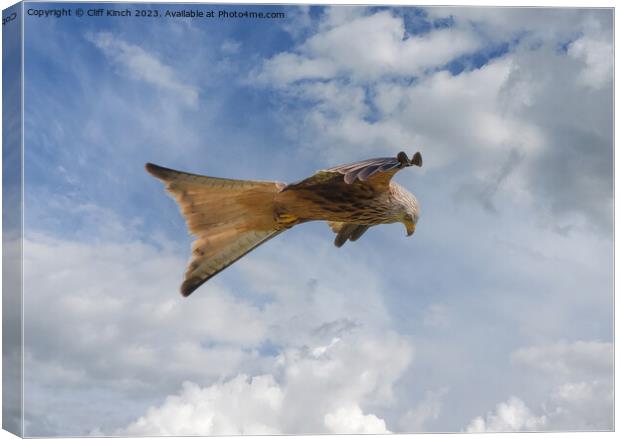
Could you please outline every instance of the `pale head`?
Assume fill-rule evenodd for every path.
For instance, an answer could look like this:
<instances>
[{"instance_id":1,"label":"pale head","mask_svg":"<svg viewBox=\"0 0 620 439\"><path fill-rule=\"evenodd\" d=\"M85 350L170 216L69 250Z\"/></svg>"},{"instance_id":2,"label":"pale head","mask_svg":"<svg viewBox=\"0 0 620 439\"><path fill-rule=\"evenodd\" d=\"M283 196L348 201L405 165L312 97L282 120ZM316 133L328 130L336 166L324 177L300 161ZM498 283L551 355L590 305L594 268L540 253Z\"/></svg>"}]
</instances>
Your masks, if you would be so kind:
<instances>
[{"instance_id":1,"label":"pale head","mask_svg":"<svg viewBox=\"0 0 620 439\"><path fill-rule=\"evenodd\" d=\"M390 190L392 198L394 218L395 222L401 222L405 227L407 232L407 236L411 236L414 232L419 218L419 206L417 200L414 195L401 186L391 181Z\"/></svg>"}]
</instances>

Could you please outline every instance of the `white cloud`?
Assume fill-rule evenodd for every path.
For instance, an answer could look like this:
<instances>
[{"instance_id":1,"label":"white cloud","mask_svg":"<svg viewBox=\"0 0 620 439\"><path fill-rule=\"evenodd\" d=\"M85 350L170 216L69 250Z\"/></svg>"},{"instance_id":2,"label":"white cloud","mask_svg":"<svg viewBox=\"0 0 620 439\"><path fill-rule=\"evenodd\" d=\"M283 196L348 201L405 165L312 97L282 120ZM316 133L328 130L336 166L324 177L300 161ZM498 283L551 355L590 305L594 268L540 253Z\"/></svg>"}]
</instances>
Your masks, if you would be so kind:
<instances>
[{"instance_id":1,"label":"white cloud","mask_svg":"<svg viewBox=\"0 0 620 439\"><path fill-rule=\"evenodd\" d=\"M535 416L525 404L519 398L513 397L508 400L509 401L498 404L494 412L489 412L484 418L478 417L471 422L465 430L469 433L494 432L525 431L539 431L543 429L546 423L546 418L543 416Z\"/></svg>"},{"instance_id":2,"label":"white cloud","mask_svg":"<svg viewBox=\"0 0 620 439\"><path fill-rule=\"evenodd\" d=\"M282 29L289 33L293 38L298 38L315 26L315 23L312 18L310 12L311 8L310 5L297 4L295 8L291 8L287 13L287 20L281 23Z\"/></svg>"},{"instance_id":3,"label":"white cloud","mask_svg":"<svg viewBox=\"0 0 620 439\"><path fill-rule=\"evenodd\" d=\"M553 344L535 346L519 349L513 353L512 360L517 364L538 372L549 382L553 383L553 387L543 409L548 419L548 430L608 430L613 428L613 344L608 342L592 341L578 341L570 343L564 341Z\"/></svg>"},{"instance_id":4,"label":"white cloud","mask_svg":"<svg viewBox=\"0 0 620 439\"><path fill-rule=\"evenodd\" d=\"M349 337L327 346L320 346L310 349L290 349L277 357L272 374L250 377L239 375L228 381L202 388L192 383L185 383L179 395L169 396L161 406L150 408L145 415L116 433L126 435L179 435L192 434L205 435L325 433L388 433L385 421L371 413L365 414L360 406L390 400L391 388L410 360L410 348L394 334L388 334L386 340L375 339L366 335ZM386 371L378 365L394 361Z\"/></svg>"},{"instance_id":5,"label":"white cloud","mask_svg":"<svg viewBox=\"0 0 620 439\"><path fill-rule=\"evenodd\" d=\"M613 347L611 343L578 341L573 343L560 342L555 344L535 346L519 349L513 353L512 358L515 363L540 372L545 383L551 383L552 387L545 400L536 411L531 411L520 398L514 396L504 403L499 404L494 412L489 412L486 416L473 419L467 427L468 432L516 431L529 430L547 430L551 431L608 430L613 429Z\"/></svg>"},{"instance_id":6,"label":"white cloud","mask_svg":"<svg viewBox=\"0 0 620 439\"><path fill-rule=\"evenodd\" d=\"M122 435L141 436L226 435L235 435L252 434L265 435L282 433L277 429L279 413L282 407L282 390L275 382L273 376L257 376L250 379L246 376L240 375L230 381L204 388L190 382L184 382L181 394L167 397L163 405L148 410L147 414L116 434Z\"/></svg>"},{"instance_id":7,"label":"white cloud","mask_svg":"<svg viewBox=\"0 0 620 439\"><path fill-rule=\"evenodd\" d=\"M324 420L325 425L329 433L338 434L380 434L391 433L386 428L385 421L372 414L364 415L359 406L353 405L354 406L340 408L334 412L326 414Z\"/></svg>"},{"instance_id":8,"label":"white cloud","mask_svg":"<svg viewBox=\"0 0 620 439\"><path fill-rule=\"evenodd\" d=\"M613 48L612 43L605 34L593 35L587 34L570 44L568 50L568 54L573 57L582 61L585 65L579 75L579 80L584 84L598 89L610 83L612 79L613 69Z\"/></svg>"},{"instance_id":9,"label":"white cloud","mask_svg":"<svg viewBox=\"0 0 620 439\"><path fill-rule=\"evenodd\" d=\"M452 17L457 25L464 26L472 23L479 32L487 38L499 41L513 39L517 37L525 40L529 43L538 43L542 41L564 43L578 34L585 23L589 25L593 21L607 21L610 25L609 12L602 9L570 8L502 7L430 7L425 9L430 19L435 19Z\"/></svg>"},{"instance_id":10,"label":"white cloud","mask_svg":"<svg viewBox=\"0 0 620 439\"><path fill-rule=\"evenodd\" d=\"M614 398L612 381L608 377L598 380L568 382L556 387L552 392L544 407L549 419L549 430L579 430L602 431L612 430L614 425L613 418L613 403Z\"/></svg>"},{"instance_id":11,"label":"white cloud","mask_svg":"<svg viewBox=\"0 0 620 439\"><path fill-rule=\"evenodd\" d=\"M305 79L326 79L344 75L362 81L375 80L385 76L413 76L423 73L425 69L444 64L462 54L474 51L481 44L472 32L465 32L458 28L449 28L438 30L422 36L406 34L403 18L386 11L369 14L360 14L363 9L332 8L323 23L319 32L309 38L298 48L297 53L281 53L267 61L256 78L260 81L282 85ZM346 21L340 16L346 13Z\"/></svg>"},{"instance_id":12,"label":"white cloud","mask_svg":"<svg viewBox=\"0 0 620 439\"><path fill-rule=\"evenodd\" d=\"M302 113L294 109L281 113L294 139L303 138L309 155L319 155L331 163L374 155L394 154L413 145L426 156L424 172L453 168L451 181L458 198L476 202L489 211L497 213L495 200L503 196L524 204L519 209L534 211L540 220L568 222L573 227L590 227L607 234L611 226L611 36L610 11L595 11L487 8L429 9L431 18L454 15L453 25L414 36L405 36L404 19L386 11L372 13L359 8L331 8L311 34L291 50L274 55L255 74L259 85L275 88L286 102L305 102ZM438 69L459 56L481 50L483 54L499 42L509 43L506 51L477 68L467 60L463 61L468 68L456 75Z\"/></svg>"},{"instance_id":13,"label":"white cloud","mask_svg":"<svg viewBox=\"0 0 620 439\"><path fill-rule=\"evenodd\" d=\"M154 55L137 45L131 44L110 33L103 32L94 34L88 34L87 38L101 50L115 64L131 77L161 88L179 97L187 106L196 107L198 100L198 91L196 87L181 82L173 68L165 64Z\"/></svg>"},{"instance_id":14,"label":"white cloud","mask_svg":"<svg viewBox=\"0 0 620 439\"><path fill-rule=\"evenodd\" d=\"M340 80L332 75L326 75L325 80L291 85L284 91L284 97L304 100L312 105L301 116L304 121L302 134L314 140L308 142L331 162L350 159L353 154L357 157L376 154L384 155L414 145L430 157L424 168L436 169L462 160L471 163L468 157L477 157L475 164L478 172L496 164L514 144L514 139L519 139L518 146L527 151L537 151L543 144L542 131L535 125L528 124L507 114L501 99L511 72L515 67L509 59L500 59L479 69L453 76L445 71L422 77L413 86L391 81L378 81L367 91L364 86Z\"/></svg>"},{"instance_id":15,"label":"white cloud","mask_svg":"<svg viewBox=\"0 0 620 439\"><path fill-rule=\"evenodd\" d=\"M304 234L291 234L288 242L274 243L235 266L238 291L253 291L239 295L220 278L212 280L200 293L187 300L178 295L178 286L186 261L165 245L161 248L133 239L134 229L117 223L115 215L100 207L102 223L93 225L92 232L99 236L99 230L114 230L106 242L71 241L31 232L25 242L24 264L26 272L26 399L28 434L50 433L71 421L72 427L62 433L83 434L89 431L113 432L139 418L126 433L159 431L161 435L204 431L216 434L316 432L350 427L355 431L384 431L385 421L366 411L375 406L390 407L396 404L393 387L411 363L413 352L410 341L390 330L390 321L380 297L381 284L363 262L342 261L327 239L317 252L325 254L318 266L306 266L318 250L294 243L296 239L314 239ZM130 408L114 403L106 420L100 418L101 408L132 395ZM103 396L100 405L82 405L87 388ZM234 403L238 400L247 401L247 418L238 418ZM266 398L279 392L284 403L264 408ZM53 399L45 389L51 385L63 387ZM312 279L314 271L329 272L320 282ZM163 395L173 395L162 406L155 403ZM183 381L191 382L178 395L173 396ZM187 425L165 423L181 417ZM213 410L209 423L203 414ZM83 229L77 235L90 236Z\"/></svg>"},{"instance_id":16,"label":"white cloud","mask_svg":"<svg viewBox=\"0 0 620 439\"><path fill-rule=\"evenodd\" d=\"M313 104L303 117L307 121L308 137L319 139L312 142L329 155L330 160L343 160L354 151L359 155L387 152L385 148L398 150L407 145L420 145L431 158L427 164L433 169L473 151L483 150L488 162L497 162L493 150L502 150L511 139L519 136L524 147L536 149L541 143L538 131L504 115L498 97L513 67L509 60L494 62L480 69L454 76L445 71L423 76L411 85L382 79L380 72L367 73L372 79L369 92L363 85L339 80L341 74L353 79L369 70L383 70L397 76L419 74L419 62L426 67L440 66L457 55L441 51L441 41L448 38L469 42L474 35L459 28L435 30L423 36L403 39L404 27L402 18L394 17L388 12L381 12L333 26L328 25L301 45L298 53L285 52L278 55L264 65L262 74L278 87L286 86L285 97L305 100ZM323 81L289 84L290 80L319 78ZM389 60L391 56L403 63L403 70ZM425 48L442 59L423 56ZM316 56L317 52L330 54L334 61L325 56ZM365 38L368 26L372 37ZM410 55L416 51L422 51L418 56ZM350 45L360 46L355 51ZM350 65L349 70L339 65ZM373 114L373 104L378 114ZM382 47L372 48L373 43Z\"/></svg>"},{"instance_id":17,"label":"white cloud","mask_svg":"<svg viewBox=\"0 0 620 439\"><path fill-rule=\"evenodd\" d=\"M27 281L25 285L25 379L26 417L29 422L28 434L41 434L70 425L62 434L84 434L84 427L108 429L132 413L113 401L134 395L130 408L135 410L151 398L171 392L184 380L211 381L249 364L261 368L256 348L263 339L266 327L262 321L260 310L213 283L209 293L183 304L178 293L178 284L186 259L137 241L122 243L93 244L54 239L47 236L30 234L24 243L24 264ZM88 405L75 403L90 397L84 389L97 389L110 418L101 419L102 411ZM55 400L48 401L48 386L62 386Z\"/></svg>"}]
</instances>

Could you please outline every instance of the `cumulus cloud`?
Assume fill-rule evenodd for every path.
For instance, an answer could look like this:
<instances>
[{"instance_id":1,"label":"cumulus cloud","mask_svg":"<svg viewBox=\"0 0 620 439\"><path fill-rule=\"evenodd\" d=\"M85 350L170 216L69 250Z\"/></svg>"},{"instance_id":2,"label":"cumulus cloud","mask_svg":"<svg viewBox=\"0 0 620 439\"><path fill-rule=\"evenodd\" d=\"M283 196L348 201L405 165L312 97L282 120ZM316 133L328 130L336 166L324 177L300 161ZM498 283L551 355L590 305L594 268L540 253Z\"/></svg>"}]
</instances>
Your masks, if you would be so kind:
<instances>
[{"instance_id":1,"label":"cumulus cloud","mask_svg":"<svg viewBox=\"0 0 620 439\"><path fill-rule=\"evenodd\" d=\"M364 415L359 406L353 406L340 408L334 412L325 415L324 420L325 425L329 433L338 434L378 434L391 433L386 428L385 421L372 414Z\"/></svg>"},{"instance_id":2,"label":"cumulus cloud","mask_svg":"<svg viewBox=\"0 0 620 439\"><path fill-rule=\"evenodd\" d=\"M311 273L326 267L303 268L311 258L304 246L285 243L289 251L282 251L276 240L261 258L259 253L235 266L242 290L255 292L241 295L220 279L214 279L205 291L188 301L178 294L178 284L186 259L177 254L176 248L145 243L135 238L133 227L125 226L125 240L117 230L104 241L88 242L86 230L75 230L84 240L69 240L31 231L24 243L26 331L26 417L28 434L48 434L71 424L67 434L86 434L92 431L111 433L128 424L127 434L190 434L228 434L281 432L386 431L386 421L367 410L395 405L394 384L409 367L413 353L410 340L390 330L390 321L381 301L379 280L359 263L343 260L327 250L330 240L322 245L325 256L320 263L343 268L320 282ZM109 211L98 208L113 225L92 224L91 233L124 228ZM101 397L95 405L77 404L87 396L86 386ZM105 409L112 415L102 421L100 411L119 397L127 403ZM247 401L247 418L238 418L236 401ZM63 387L51 400L45 389L51 384ZM163 405L153 405L163 395L171 395ZM177 394L181 382L189 383Z\"/></svg>"},{"instance_id":3,"label":"cumulus cloud","mask_svg":"<svg viewBox=\"0 0 620 439\"><path fill-rule=\"evenodd\" d=\"M540 373L548 381L554 384L547 401L543 404L543 410L548 420L547 430L609 430L613 428L613 344L608 342L594 341L578 341L571 343L563 341L554 344L533 346L520 349L513 353L512 359L516 364Z\"/></svg>"},{"instance_id":4,"label":"cumulus cloud","mask_svg":"<svg viewBox=\"0 0 620 439\"><path fill-rule=\"evenodd\" d=\"M554 389L544 409L549 419L548 429L557 431L574 430L607 431L614 429L613 413L613 387L610 379L602 379L589 381L569 382L563 384Z\"/></svg>"},{"instance_id":5,"label":"cumulus cloud","mask_svg":"<svg viewBox=\"0 0 620 439\"><path fill-rule=\"evenodd\" d=\"M177 435L192 434L205 435L327 433L388 433L385 421L371 413L364 413L359 404L389 402L392 386L410 360L411 352L406 343L394 334L388 334L386 341L366 336L358 336L336 339L328 345L305 349L292 348L279 355L275 361L273 374L254 376L239 375L228 381L202 388L193 383L185 383L179 395L169 396L162 406L149 408L148 413L116 433L131 435ZM395 362L386 371L377 366L388 361Z\"/></svg>"},{"instance_id":6,"label":"cumulus cloud","mask_svg":"<svg viewBox=\"0 0 620 439\"><path fill-rule=\"evenodd\" d=\"M137 241L97 243L64 240L30 233L24 244L24 263L27 280L25 287L26 333L26 380L27 418L30 422L29 433L42 433L46 431L45 419L55 419L54 423L72 425L76 428L99 426L98 415L85 406L79 407L72 413L73 423L66 420L68 413L49 407L45 401L45 387L51 383L64 386L58 397L74 401L80 398L79 390L86 383L103 394L127 393L137 395L157 394L163 389L175 389L181 379L214 378L253 356L251 349L260 337L261 330L247 304L216 288L203 304L200 299L191 307L180 307L175 299L177 287L175 277L168 274L176 271L182 273L184 260L168 250L164 251ZM240 326L222 331L218 318L239 319ZM202 348L201 343L219 339L219 344L208 351ZM205 325L199 323L205 315L212 315L215 309L218 316ZM236 346L244 344L251 348L245 353ZM83 434L84 430L76 430L74 434ZM159 391L152 382L159 382Z\"/></svg>"},{"instance_id":7,"label":"cumulus cloud","mask_svg":"<svg viewBox=\"0 0 620 439\"><path fill-rule=\"evenodd\" d=\"M207 388L201 388L192 382L185 382L179 395L169 396L161 407L149 408L148 413L117 434L135 436L229 435L257 434L264 435L281 433L273 426L277 426L277 415L282 405L282 390L275 382L272 376L258 376L251 378L241 375L225 383L213 385Z\"/></svg>"},{"instance_id":8,"label":"cumulus cloud","mask_svg":"<svg viewBox=\"0 0 620 439\"><path fill-rule=\"evenodd\" d=\"M583 66L578 78L584 85L595 88L601 88L610 83L612 79L613 69L613 46L607 34L600 31L594 34L587 34L571 43L568 49L568 54L573 57L583 62Z\"/></svg>"},{"instance_id":9,"label":"cumulus cloud","mask_svg":"<svg viewBox=\"0 0 620 439\"><path fill-rule=\"evenodd\" d=\"M593 24L602 20L610 25L611 15L603 9L567 8L506 7L502 8L486 7L438 7L425 8L428 18L433 20L450 18L460 24L473 24L479 32L489 39L501 40L518 38L537 43L542 41L567 42L578 36L584 25L590 28Z\"/></svg>"},{"instance_id":10,"label":"cumulus cloud","mask_svg":"<svg viewBox=\"0 0 620 439\"><path fill-rule=\"evenodd\" d=\"M513 397L506 402L498 404L496 410L487 414L485 418L479 417L475 418L468 426L466 430L469 433L494 432L517 431L539 431L543 429L546 423L546 418L543 416L540 417L533 415L529 408L519 398Z\"/></svg>"},{"instance_id":11,"label":"cumulus cloud","mask_svg":"<svg viewBox=\"0 0 620 439\"><path fill-rule=\"evenodd\" d=\"M405 30L404 20L387 10L367 15L362 8L333 8L328 11L319 31L299 46L296 53L281 53L266 62L257 77L258 81L273 81L280 85L306 79L327 79L342 75L363 81L374 80L387 76L412 76L422 73L426 69L443 64L460 55L475 50L480 44L476 35L470 32L464 32L457 28L446 28L424 35L408 35ZM341 16L346 12L346 20Z\"/></svg>"},{"instance_id":12,"label":"cumulus cloud","mask_svg":"<svg viewBox=\"0 0 620 439\"><path fill-rule=\"evenodd\" d=\"M604 342L592 341L578 341L573 343L561 342L555 344L533 346L516 350L512 356L513 361L519 365L541 373L545 381L552 383L552 387L545 401L535 410L530 409L520 398L513 396L506 402L501 403L484 417L475 417L465 429L469 432L493 432L502 431L547 430L551 431L584 430L606 431L613 429L613 344Z\"/></svg>"},{"instance_id":13,"label":"cumulus cloud","mask_svg":"<svg viewBox=\"0 0 620 439\"><path fill-rule=\"evenodd\" d=\"M488 8L427 9L428 20L450 18L451 25L432 29L421 35L406 35L404 19L386 11L372 11L330 8L312 34L301 40L293 50L279 53L263 63L256 75L261 85L275 88L287 102L308 102L301 115L292 107L287 125L300 127L291 135L305 139L310 152L322 154L330 162L376 154L385 155L415 144L426 155L425 170L438 171L458 167L452 178L456 198L475 202L490 213L501 211L495 199L505 197L524 203L523 208L534 210L539 219L593 228L605 234L611 229L611 59L611 24L608 11L595 11ZM447 61L463 58L464 71L456 73L446 68ZM479 67L466 60L473 53L489 58ZM504 40L506 51L491 55L490 45Z\"/></svg>"},{"instance_id":14,"label":"cumulus cloud","mask_svg":"<svg viewBox=\"0 0 620 439\"><path fill-rule=\"evenodd\" d=\"M87 34L88 39L100 49L122 72L132 78L143 81L167 91L174 95L178 95L185 104L191 107L196 107L198 100L198 89L194 86L182 82L173 68L159 60L156 55L150 53L138 45L128 43L119 37L107 32Z\"/></svg>"},{"instance_id":15,"label":"cumulus cloud","mask_svg":"<svg viewBox=\"0 0 620 439\"><path fill-rule=\"evenodd\" d=\"M48 434L65 424L75 434L85 434L84 426L107 428L141 406L140 400L173 391L184 380L211 381L249 363L261 367L256 348L263 339L266 328L260 319L260 310L214 284L209 294L187 306L177 298L178 276L171 273L182 273L185 260L171 252L138 242L95 244L32 235L24 241L25 293L25 382L26 416L29 434ZM130 406L112 406L108 408L114 415L108 420L101 420L101 409L107 407L106 396L118 398L122 395L135 395ZM102 396L94 406L74 403L86 397L84 386L98 391ZM64 404L48 401L46 387L52 384L63 388L56 395ZM60 409L71 405L71 410Z\"/></svg>"}]
</instances>

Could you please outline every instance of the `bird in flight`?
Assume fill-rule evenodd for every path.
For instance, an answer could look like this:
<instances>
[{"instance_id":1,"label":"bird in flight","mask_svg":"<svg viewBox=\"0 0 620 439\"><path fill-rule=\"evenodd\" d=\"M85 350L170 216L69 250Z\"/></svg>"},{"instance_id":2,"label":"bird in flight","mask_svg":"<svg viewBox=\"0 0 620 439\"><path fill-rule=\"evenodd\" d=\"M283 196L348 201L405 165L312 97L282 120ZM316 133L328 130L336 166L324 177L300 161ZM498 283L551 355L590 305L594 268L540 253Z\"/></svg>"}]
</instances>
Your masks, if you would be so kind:
<instances>
[{"instance_id":1,"label":"bird in flight","mask_svg":"<svg viewBox=\"0 0 620 439\"><path fill-rule=\"evenodd\" d=\"M371 159L318 171L310 177L292 184L219 178L181 172L149 163L145 167L148 172L164 182L169 193L175 198L186 221L190 233L196 237L192 245L192 255L180 290L183 296L188 296L209 279L263 243L296 225L310 221L327 221L336 236L334 243L339 248L348 241L357 241L371 226L400 222L404 224L408 237L414 233L419 216L419 208L416 198L404 188L391 180L398 171L406 167L422 165L422 156L418 151L409 159L403 151L395 157Z\"/></svg>"}]
</instances>

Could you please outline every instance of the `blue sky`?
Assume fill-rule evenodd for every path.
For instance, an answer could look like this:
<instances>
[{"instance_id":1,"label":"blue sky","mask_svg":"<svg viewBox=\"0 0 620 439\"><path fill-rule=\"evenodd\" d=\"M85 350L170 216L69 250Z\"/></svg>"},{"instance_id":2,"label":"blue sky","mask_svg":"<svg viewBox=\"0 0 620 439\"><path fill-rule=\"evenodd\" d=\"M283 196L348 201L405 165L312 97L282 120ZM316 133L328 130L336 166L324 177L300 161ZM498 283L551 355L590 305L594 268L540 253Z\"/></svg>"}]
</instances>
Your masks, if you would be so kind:
<instances>
[{"instance_id":1,"label":"blue sky","mask_svg":"<svg viewBox=\"0 0 620 439\"><path fill-rule=\"evenodd\" d=\"M612 429L612 94L612 18L610 10L312 7L248 7L286 12L283 20L150 20L25 17L25 195L26 435L299 433ZM328 226L318 223L297 227L253 252L184 300L177 292L191 243L176 205L142 168L147 161L196 173L229 178L294 181L340 163L400 152L421 150L425 167L400 173L395 179L415 194L423 212L415 235L407 240L399 224L375 228L357 242L337 250Z\"/></svg>"}]
</instances>

